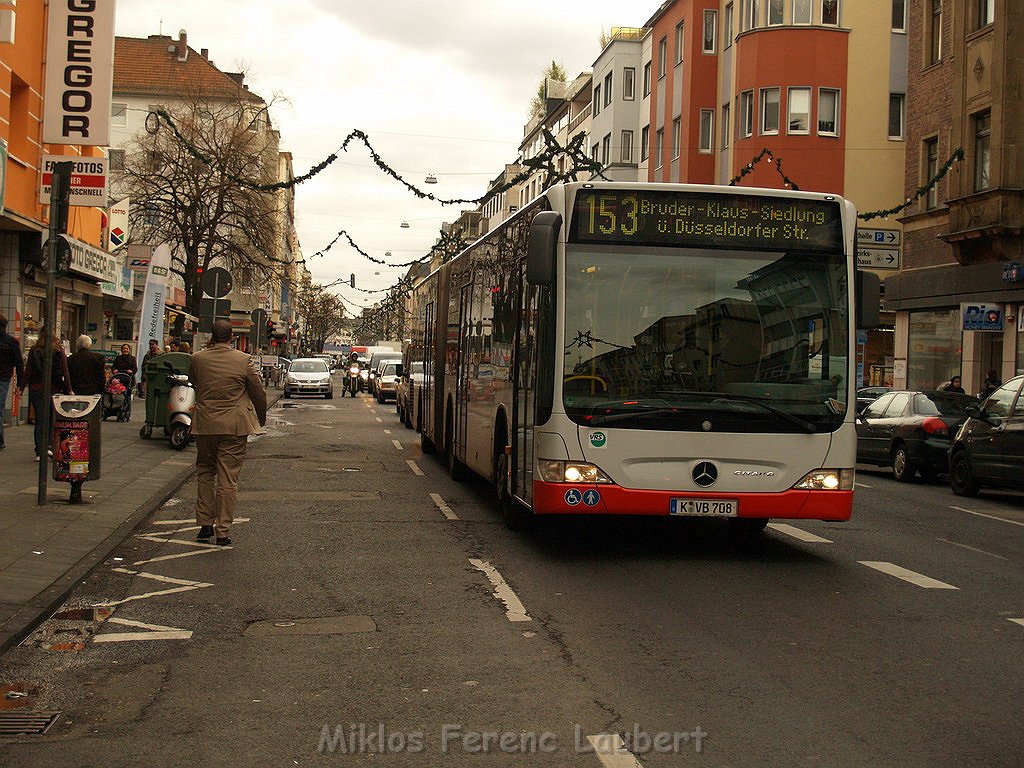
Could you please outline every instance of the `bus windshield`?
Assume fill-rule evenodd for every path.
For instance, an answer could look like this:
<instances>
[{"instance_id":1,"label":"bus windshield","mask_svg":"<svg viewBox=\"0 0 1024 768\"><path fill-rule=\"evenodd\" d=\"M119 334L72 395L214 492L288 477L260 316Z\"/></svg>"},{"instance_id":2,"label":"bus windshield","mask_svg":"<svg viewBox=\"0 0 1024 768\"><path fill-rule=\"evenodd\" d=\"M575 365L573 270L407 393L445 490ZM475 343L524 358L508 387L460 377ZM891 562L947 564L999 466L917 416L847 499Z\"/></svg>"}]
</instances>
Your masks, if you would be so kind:
<instances>
[{"instance_id":1,"label":"bus windshield","mask_svg":"<svg viewBox=\"0 0 1024 768\"><path fill-rule=\"evenodd\" d=\"M567 415L581 425L654 430L751 432L828 432L841 425L846 409L849 322L845 256L841 253L760 251L692 248L630 247L591 244L566 246L562 399Z\"/></svg>"}]
</instances>

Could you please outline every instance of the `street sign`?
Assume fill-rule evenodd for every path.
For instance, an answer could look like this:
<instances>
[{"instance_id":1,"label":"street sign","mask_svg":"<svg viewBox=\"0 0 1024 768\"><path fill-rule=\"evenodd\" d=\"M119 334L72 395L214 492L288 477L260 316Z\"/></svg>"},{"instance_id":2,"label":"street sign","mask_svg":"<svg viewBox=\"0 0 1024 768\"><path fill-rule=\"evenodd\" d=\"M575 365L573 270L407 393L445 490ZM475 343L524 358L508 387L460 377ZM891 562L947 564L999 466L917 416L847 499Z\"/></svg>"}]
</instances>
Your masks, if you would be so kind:
<instances>
[{"instance_id":1,"label":"street sign","mask_svg":"<svg viewBox=\"0 0 1024 768\"><path fill-rule=\"evenodd\" d=\"M858 244L857 253L857 266L872 269L891 269L895 270L900 268L900 250L896 248L877 249L873 248L866 248Z\"/></svg>"},{"instance_id":2,"label":"street sign","mask_svg":"<svg viewBox=\"0 0 1024 768\"><path fill-rule=\"evenodd\" d=\"M230 321L231 317L231 301L224 299L204 298L199 301L199 332L206 333L212 332L212 325L215 320L222 319Z\"/></svg>"},{"instance_id":3,"label":"street sign","mask_svg":"<svg viewBox=\"0 0 1024 768\"><path fill-rule=\"evenodd\" d=\"M205 295L218 299L226 296L232 291L232 279L230 274L226 269L219 267L213 267L204 272L201 281L202 288Z\"/></svg>"},{"instance_id":4,"label":"street sign","mask_svg":"<svg viewBox=\"0 0 1024 768\"><path fill-rule=\"evenodd\" d=\"M890 248L900 246L902 241L900 230L878 229L871 229L858 227L857 232L857 243L858 247L885 247Z\"/></svg>"},{"instance_id":5,"label":"street sign","mask_svg":"<svg viewBox=\"0 0 1024 768\"><path fill-rule=\"evenodd\" d=\"M902 234L901 230L863 228L859 226L856 231L857 267L881 270L897 270L901 268Z\"/></svg>"}]
</instances>

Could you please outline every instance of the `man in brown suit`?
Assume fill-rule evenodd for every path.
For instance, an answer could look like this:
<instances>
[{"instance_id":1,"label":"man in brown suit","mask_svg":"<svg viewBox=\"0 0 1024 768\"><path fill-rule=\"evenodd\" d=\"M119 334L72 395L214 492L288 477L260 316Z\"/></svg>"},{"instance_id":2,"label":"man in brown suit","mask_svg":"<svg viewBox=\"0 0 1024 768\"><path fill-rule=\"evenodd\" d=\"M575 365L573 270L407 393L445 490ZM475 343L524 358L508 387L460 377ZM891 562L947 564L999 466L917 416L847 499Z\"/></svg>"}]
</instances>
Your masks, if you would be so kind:
<instances>
[{"instance_id":1,"label":"man in brown suit","mask_svg":"<svg viewBox=\"0 0 1024 768\"><path fill-rule=\"evenodd\" d=\"M238 479L245 456L248 435L258 433L266 421L267 404L265 391L258 373L249 363L249 355L231 347L232 328L227 320L216 320L212 327L212 343L210 347L192 355L190 375L198 396L191 433L196 436L197 456L196 462L198 487L196 510L197 523L201 526L197 540L207 540L216 533L216 545L231 545L228 535L236 500Z\"/></svg>"}]
</instances>

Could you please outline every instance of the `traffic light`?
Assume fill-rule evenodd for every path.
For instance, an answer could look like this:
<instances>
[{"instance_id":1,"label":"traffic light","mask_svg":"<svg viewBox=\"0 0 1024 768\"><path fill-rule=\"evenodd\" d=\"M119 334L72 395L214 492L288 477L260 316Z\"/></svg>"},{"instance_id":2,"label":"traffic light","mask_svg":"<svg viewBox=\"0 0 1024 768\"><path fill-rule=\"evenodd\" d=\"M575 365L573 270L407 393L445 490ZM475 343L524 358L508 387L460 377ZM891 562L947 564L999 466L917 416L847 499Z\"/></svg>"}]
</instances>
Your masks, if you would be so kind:
<instances>
[{"instance_id":1,"label":"traffic light","mask_svg":"<svg viewBox=\"0 0 1024 768\"><path fill-rule=\"evenodd\" d=\"M268 319L266 323L266 331L267 337L269 340L272 336L274 331L275 325L272 319Z\"/></svg>"}]
</instances>

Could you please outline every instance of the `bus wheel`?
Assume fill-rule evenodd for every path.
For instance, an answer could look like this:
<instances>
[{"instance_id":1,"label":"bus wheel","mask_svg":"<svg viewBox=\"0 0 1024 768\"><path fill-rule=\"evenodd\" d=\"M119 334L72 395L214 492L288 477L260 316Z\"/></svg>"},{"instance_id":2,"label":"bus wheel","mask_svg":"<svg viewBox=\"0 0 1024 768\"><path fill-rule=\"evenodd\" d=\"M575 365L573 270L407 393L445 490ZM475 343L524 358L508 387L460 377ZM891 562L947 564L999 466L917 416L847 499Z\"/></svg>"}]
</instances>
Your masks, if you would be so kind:
<instances>
[{"instance_id":1,"label":"bus wheel","mask_svg":"<svg viewBox=\"0 0 1024 768\"><path fill-rule=\"evenodd\" d=\"M425 433L421 431L420 444L421 442L421 450L423 454L435 454L437 451L436 447L432 441L427 437Z\"/></svg>"},{"instance_id":2,"label":"bus wheel","mask_svg":"<svg viewBox=\"0 0 1024 768\"><path fill-rule=\"evenodd\" d=\"M464 464L456 457L455 452L453 430L453 424L451 418L447 420L446 438L445 442L446 448L445 455L449 477L456 482L463 482L466 478L466 469Z\"/></svg>"},{"instance_id":3,"label":"bus wheel","mask_svg":"<svg viewBox=\"0 0 1024 768\"><path fill-rule=\"evenodd\" d=\"M507 528L514 531L523 529L529 525L533 518L532 514L515 499L509 492L510 456L506 453L503 446L496 446L495 467L495 484L497 498L501 515Z\"/></svg>"}]
</instances>

